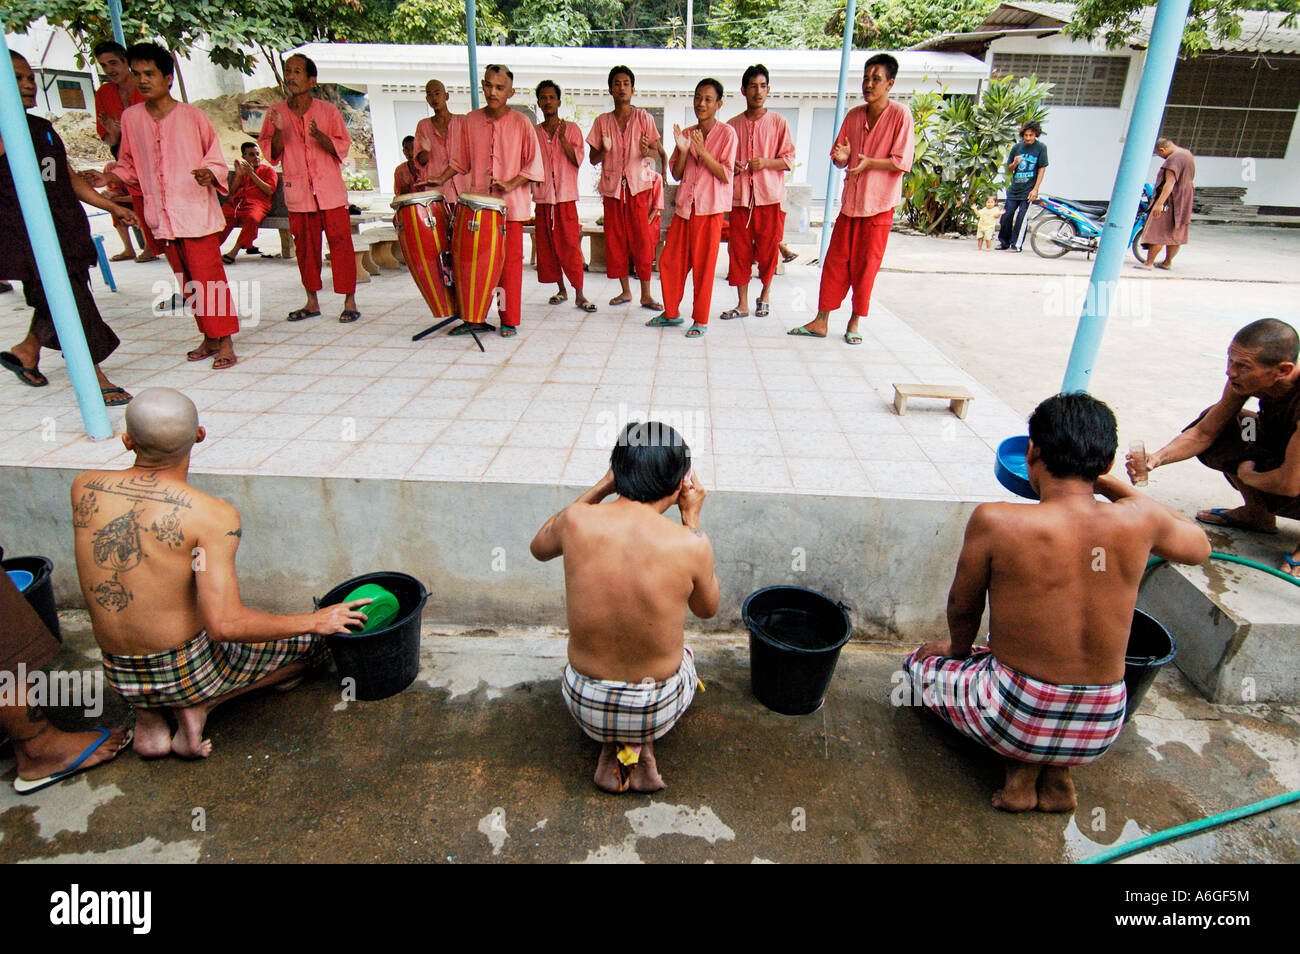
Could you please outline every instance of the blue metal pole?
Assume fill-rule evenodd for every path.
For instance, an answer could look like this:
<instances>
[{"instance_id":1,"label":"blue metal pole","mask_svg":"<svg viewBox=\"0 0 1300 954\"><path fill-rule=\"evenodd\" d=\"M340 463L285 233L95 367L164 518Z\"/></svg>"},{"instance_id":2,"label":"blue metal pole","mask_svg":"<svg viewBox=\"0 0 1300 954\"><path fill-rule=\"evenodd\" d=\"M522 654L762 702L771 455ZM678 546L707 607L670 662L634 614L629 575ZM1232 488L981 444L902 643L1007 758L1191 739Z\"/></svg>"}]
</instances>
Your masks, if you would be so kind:
<instances>
[{"instance_id":1,"label":"blue metal pole","mask_svg":"<svg viewBox=\"0 0 1300 954\"><path fill-rule=\"evenodd\" d=\"M476 0L466 0L466 23L468 62L472 109L479 109L479 78L477 64L476 39Z\"/></svg>"},{"instance_id":2,"label":"blue metal pole","mask_svg":"<svg viewBox=\"0 0 1300 954\"><path fill-rule=\"evenodd\" d=\"M846 86L850 56L852 49L853 28L856 14L856 0L847 0L846 12L836 104L833 128L833 136L837 136L845 115ZM832 161L828 167L827 182L819 254L819 259L824 261L832 230L834 203L842 172Z\"/></svg>"},{"instance_id":3,"label":"blue metal pole","mask_svg":"<svg viewBox=\"0 0 1300 954\"><path fill-rule=\"evenodd\" d=\"M1084 391L1088 390L1124 257L1129 245L1140 193L1151 158L1174 69L1191 0L1159 0L1147 53L1104 228L1064 378L1062 392Z\"/></svg>"},{"instance_id":4,"label":"blue metal pole","mask_svg":"<svg viewBox=\"0 0 1300 954\"><path fill-rule=\"evenodd\" d=\"M124 46L126 45L122 25L122 17L121 0L109 0L109 10L114 38L116 42Z\"/></svg>"},{"instance_id":5,"label":"blue metal pole","mask_svg":"<svg viewBox=\"0 0 1300 954\"><path fill-rule=\"evenodd\" d=\"M56 233L24 110L13 70L7 62L0 69L0 133L42 285L45 293L88 436L97 440L111 438L113 434L68 277L65 263Z\"/></svg>"}]
</instances>

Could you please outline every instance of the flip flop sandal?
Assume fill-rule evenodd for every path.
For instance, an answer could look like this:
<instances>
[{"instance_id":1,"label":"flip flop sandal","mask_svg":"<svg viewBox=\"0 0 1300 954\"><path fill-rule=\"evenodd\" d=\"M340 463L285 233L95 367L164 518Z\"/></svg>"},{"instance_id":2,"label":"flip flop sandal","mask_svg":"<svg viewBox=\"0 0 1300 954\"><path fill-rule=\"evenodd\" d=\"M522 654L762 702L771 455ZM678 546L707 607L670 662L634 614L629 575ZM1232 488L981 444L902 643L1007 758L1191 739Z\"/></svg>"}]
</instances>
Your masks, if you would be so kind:
<instances>
[{"instance_id":1,"label":"flip flop sandal","mask_svg":"<svg viewBox=\"0 0 1300 954\"><path fill-rule=\"evenodd\" d=\"M801 326L799 326L787 332L788 335L802 337L825 338L827 334L819 334L812 332Z\"/></svg>"},{"instance_id":2,"label":"flip flop sandal","mask_svg":"<svg viewBox=\"0 0 1300 954\"><path fill-rule=\"evenodd\" d=\"M742 312L737 309L731 309L720 314L719 317L722 320L731 320L750 316L748 312Z\"/></svg>"},{"instance_id":3,"label":"flip flop sandal","mask_svg":"<svg viewBox=\"0 0 1300 954\"><path fill-rule=\"evenodd\" d=\"M663 309L663 304L653 301L642 303L641 306L644 309L660 311Z\"/></svg>"},{"instance_id":4,"label":"flip flop sandal","mask_svg":"<svg viewBox=\"0 0 1300 954\"><path fill-rule=\"evenodd\" d=\"M348 309L341 312L338 321L341 323L351 323L355 322L361 318L361 311Z\"/></svg>"},{"instance_id":5,"label":"flip flop sandal","mask_svg":"<svg viewBox=\"0 0 1300 954\"><path fill-rule=\"evenodd\" d=\"M477 323L463 322L449 332L449 336L461 336L475 332L481 333L496 330L494 326L485 322Z\"/></svg>"},{"instance_id":6,"label":"flip flop sandal","mask_svg":"<svg viewBox=\"0 0 1300 954\"><path fill-rule=\"evenodd\" d=\"M73 775L82 770L83 763L95 753L113 734L109 729L99 728L95 730L101 736L89 746L65 769L39 779L29 780L15 778L13 785L15 792L21 795L32 794ZM129 747L133 738L133 731L128 731L122 747L119 752Z\"/></svg>"},{"instance_id":7,"label":"flip flop sandal","mask_svg":"<svg viewBox=\"0 0 1300 954\"><path fill-rule=\"evenodd\" d=\"M505 338L511 338L516 336L518 332L517 327L505 325L503 324L500 329L500 337Z\"/></svg>"},{"instance_id":8,"label":"flip flop sandal","mask_svg":"<svg viewBox=\"0 0 1300 954\"><path fill-rule=\"evenodd\" d=\"M846 330L843 337L845 342L851 345L862 345L863 340L862 336L856 332L847 332Z\"/></svg>"},{"instance_id":9,"label":"flip flop sandal","mask_svg":"<svg viewBox=\"0 0 1300 954\"><path fill-rule=\"evenodd\" d=\"M610 300L609 305L614 306L629 304L633 301L631 297L618 296Z\"/></svg>"},{"instance_id":10,"label":"flip flop sandal","mask_svg":"<svg viewBox=\"0 0 1300 954\"><path fill-rule=\"evenodd\" d=\"M229 265L234 263L236 259L234 254L227 253L222 255L222 260L223 264Z\"/></svg>"},{"instance_id":11,"label":"flip flop sandal","mask_svg":"<svg viewBox=\"0 0 1300 954\"><path fill-rule=\"evenodd\" d=\"M238 360L236 356L218 356L211 366L213 370L223 370L235 366Z\"/></svg>"},{"instance_id":12,"label":"flip flop sandal","mask_svg":"<svg viewBox=\"0 0 1300 954\"><path fill-rule=\"evenodd\" d=\"M1286 554L1282 557L1286 565L1280 568L1282 572L1286 573L1292 577L1299 578L1295 572L1297 568L1300 568L1300 560L1296 560L1290 554Z\"/></svg>"},{"instance_id":13,"label":"flip flop sandal","mask_svg":"<svg viewBox=\"0 0 1300 954\"><path fill-rule=\"evenodd\" d=\"M679 318L668 318L663 313L644 323L648 327L674 327L682 325L685 319Z\"/></svg>"},{"instance_id":14,"label":"flip flop sandal","mask_svg":"<svg viewBox=\"0 0 1300 954\"><path fill-rule=\"evenodd\" d=\"M757 303L755 315L758 317L765 317L769 315L770 311L770 303L761 301Z\"/></svg>"},{"instance_id":15,"label":"flip flop sandal","mask_svg":"<svg viewBox=\"0 0 1300 954\"><path fill-rule=\"evenodd\" d=\"M293 322L301 321L309 318L320 317L321 313L319 310L314 311L310 311L304 308L290 312L287 318L288 321Z\"/></svg>"},{"instance_id":16,"label":"flip flop sandal","mask_svg":"<svg viewBox=\"0 0 1300 954\"><path fill-rule=\"evenodd\" d=\"M697 323L693 323L692 327L685 332L685 337L690 338L699 338L704 336L708 330L708 326Z\"/></svg>"},{"instance_id":17,"label":"flip flop sandal","mask_svg":"<svg viewBox=\"0 0 1300 954\"><path fill-rule=\"evenodd\" d=\"M129 404L133 397L122 388L119 387L101 388L101 394L104 399L106 407L120 407ZM110 395L118 395L114 397L110 397Z\"/></svg>"},{"instance_id":18,"label":"flip flop sandal","mask_svg":"<svg viewBox=\"0 0 1300 954\"><path fill-rule=\"evenodd\" d=\"M593 302L587 301L582 304L576 306L586 313L596 313L597 307Z\"/></svg>"},{"instance_id":19,"label":"flip flop sandal","mask_svg":"<svg viewBox=\"0 0 1300 954\"><path fill-rule=\"evenodd\" d=\"M788 264L798 258L798 253L791 252L787 254L782 252L782 258L783 262Z\"/></svg>"},{"instance_id":20,"label":"flip flop sandal","mask_svg":"<svg viewBox=\"0 0 1300 954\"><path fill-rule=\"evenodd\" d=\"M118 262L130 260L134 260L136 257L136 253L124 251L109 258L109 262Z\"/></svg>"},{"instance_id":21,"label":"flip flop sandal","mask_svg":"<svg viewBox=\"0 0 1300 954\"><path fill-rule=\"evenodd\" d=\"M552 296L548 300L548 304L553 305L559 304L567 300L567 294L557 294Z\"/></svg>"},{"instance_id":22,"label":"flip flop sandal","mask_svg":"<svg viewBox=\"0 0 1300 954\"><path fill-rule=\"evenodd\" d=\"M1219 520L1211 520L1203 519L1199 514L1194 517L1197 521L1209 526L1235 529L1271 535L1275 535L1278 531L1274 529L1262 529L1251 526L1229 515L1228 508L1213 508L1208 512Z\"/></svg>"},{"instance_id":23,"label":"flip flop sandal","mask_svg":"<svg viewBox=\"0 0 1300 954\"><path fill-rule=\"evenodd\" d=\"M48 385L48 379L36 368L26 368L16 356L9 352L0 352L0 366L16 374L21 382L31 387L43 387ZM34 375L35 379L29 377Z\"/></svg>"}]
</instances>

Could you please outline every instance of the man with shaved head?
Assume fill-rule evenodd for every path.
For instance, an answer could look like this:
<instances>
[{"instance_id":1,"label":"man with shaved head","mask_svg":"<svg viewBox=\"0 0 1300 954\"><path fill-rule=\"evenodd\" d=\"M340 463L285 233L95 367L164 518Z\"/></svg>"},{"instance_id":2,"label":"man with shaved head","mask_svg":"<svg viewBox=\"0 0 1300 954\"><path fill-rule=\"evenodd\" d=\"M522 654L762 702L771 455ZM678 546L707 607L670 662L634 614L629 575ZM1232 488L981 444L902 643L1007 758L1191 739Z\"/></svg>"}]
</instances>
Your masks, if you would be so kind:
<instances>
[{"instance_id":1,"label":"man with shaved head","mask_svg":"<svg viewBox=\"0 0 1300 954\"><path fill-rule=\"evenodd\" d=\"M1275 318L1256 320L1238 331L1227 349L1226 384L1220 399L1167 445L1139 460L1130 453L1127 463L1130 476L1136 480L1157 467L1195 457L1213 470L1220 471L1244 499L1241 507L1200 510L1195 519L1210 526L1276 535L1278 516L1300 521L1300 337L1291 325ZM1282 556L1281 571L1300 577L1300 545ZM1258 400L1258 412L1243 408L1252 396Z\"/></svg>"},{"instance_id":2,"label":"man with shaved head","mask_svg":"<svg viewBox=\"0 0 1300 954\"><path fill-rule=\"evenodd\" d=\"M88 471L75 478L71 494L78 575L109 682L138 710L134 747L145 758L173 753L189 759L209 756L213 744L203 736L207 716L216 705L242 693L292 680L325 658L321 637L366 622L358 601L327 607L310 614L276 615L245 608L240 599L234 561L242 533L238 509L191 486L187 481L192 446L206 438L193 403L177 390L154 387L137 396L128 409L123 445L136 456L134 465L122 471Z\"/></svg>"},{"instance_id":3,"label":"man with shaved head","mask_svg":"<svg viewBox=\"0 0 1300 954\"><path fill-rule=\"evenodd\" d=\"M464 179L450 169L450 145L456 126L463 118L451 112L448 106L449 96L444 84L439 79L430 79L426 85L426 101L435 114L419 121L416 125L414 147L415 161L420 173L414 192L436 187L443 193L446 202L455 203Z\"/></svg>"}]
</instances>

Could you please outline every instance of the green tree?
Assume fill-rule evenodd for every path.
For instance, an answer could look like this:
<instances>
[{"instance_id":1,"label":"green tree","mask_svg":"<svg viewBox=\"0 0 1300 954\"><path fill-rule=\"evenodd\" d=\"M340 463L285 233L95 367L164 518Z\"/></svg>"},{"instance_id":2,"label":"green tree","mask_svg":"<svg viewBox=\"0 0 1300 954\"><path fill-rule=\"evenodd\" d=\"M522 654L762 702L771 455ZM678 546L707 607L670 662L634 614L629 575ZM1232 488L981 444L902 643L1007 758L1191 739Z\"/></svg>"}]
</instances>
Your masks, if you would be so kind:
<instances>
[{"instance_id":1,"label":"green tree","mask_svg":"<svg viewBox=\"0 0 1300 954\"><path fill-rule=\"evenodd\" d=\"M393 10L388 22L386 42L413 44L454 44L467 42L465 23L465 6L463 0L402 0ZM476 40L481 46L505 41L507 30L500 11L491 0L480 0L476 5Z\"/></svg>"},{"instance_id":2,"label":"green tree","mask_svg":"<svg viewBox=\"0 0 1300 954\"><path fill-rule=\"evenodd\" d=\"M596 33L597 30L613 31L617 28L623 9L622 0L534 0L516 8L511 20L514 27L511 31L512 42L532 46L576 47L608 45L614 38L612 33Z\"/></svg>"},{"instance_id":3,"label":"green tree","mask_svg":"<svg viewBox=\"0 0 1300 954\"><path fill-rule=\"evenodd\" d=\"M1294 27L1300 8L1300 0L1192 0L1183 36L1183 48L1193 53L1211 48L1216 40L1239 38L1241 34L1241 12L1248 9L1277 11L1284 14L1282 25ZM1074 16L1066 31L1069 35L1084 39L1099 35L1112 49L1128 44L1139 23L1141 9L1153 3L1140 0L1080 0L1075 9Z\"/></svg>"},{"instance_id":4,"label":"green tree","mask_svg":"<svg viewBox=\"0 0 1300 954\"><path fill-rule=\"evenodd\" d=\"M932 92L915 95L910 102L916 132L914 162L903 183L905 215L913 226L929 233L944 230L969 231L974 220L973 205L986 194L998 190L1005 172L1002 164L1022 124L1031 120L1043 122L1048 111L1044 101L1053 84L1039 83L1034 77L1008 77L989 81L978 103L971 96L957 95L945 99L941 93Z\"/></svg>"}]
</instances>

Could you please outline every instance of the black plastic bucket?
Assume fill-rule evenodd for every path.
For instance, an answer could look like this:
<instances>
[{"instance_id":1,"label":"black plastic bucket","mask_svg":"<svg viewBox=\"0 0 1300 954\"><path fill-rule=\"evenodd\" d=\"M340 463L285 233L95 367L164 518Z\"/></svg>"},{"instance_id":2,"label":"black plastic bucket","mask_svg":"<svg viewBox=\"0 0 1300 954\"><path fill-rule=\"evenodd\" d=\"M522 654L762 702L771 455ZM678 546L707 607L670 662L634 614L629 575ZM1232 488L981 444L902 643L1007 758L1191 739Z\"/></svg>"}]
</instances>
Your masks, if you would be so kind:
<instances>
[{"instance_id":1,"label":"black plastic bucket","mask_svg":"<svg viewBox=\"0 0 1300 954\"><path fill-rule=\"evenodd\" d=\"M51 560L42 556L25 556L19 557L7 558L0 562L4 570L24 570L32 574L34 579L23 594L53 636L61 642L61 635L52 582L53 564Z\"/></svg>"},{"instance_id":2,"label":"black plastic bucket","mask_svg":"<svg viewBox=\"0 0 1300 954\"><path fill-rule=\"evenodd\" d=\"M380 585L394 594L399 604L398 615L391 625L366 633L343 633L326 636L325 640L338 668L340 677L355 679L356 699L366 701L380 700L400 693L415 680L419 669L421 613L429 595L422 583L407 574L395 572L376 572L353 578L332 589L316 603L322 607L340 603L354 589L368 583Z\"/></svg>"},{"instance_id":3,"label":"black plastic bucket","mask_svg":"<svg viewBox=\"0 0 1300 954\"><path fill-rule=\"evenodd\" d=\"M844 606L812 590L787 585L762 588L748 596L742 606L742 617L750 635L751 675L752 691L761 703L771 710L788 715L802 715L814 712L823 704L841 649L851 636L851 623Z\"/></svg>"},{"instance_id":4,"label":"black plastic bucket","mask_svg":"<svg viewBox=\"0 0 1300 954\"><path fill-rule=\"evenodd\" d=\"M1177 648L1173 635L1157 620L1140 609L1135 611L1125 658L1125 681L1127 693L1126 724L1136 711L1149 687L1156 677L1160 668L1169 663L1176 657Z\"/></svg>"}]
</instances>

